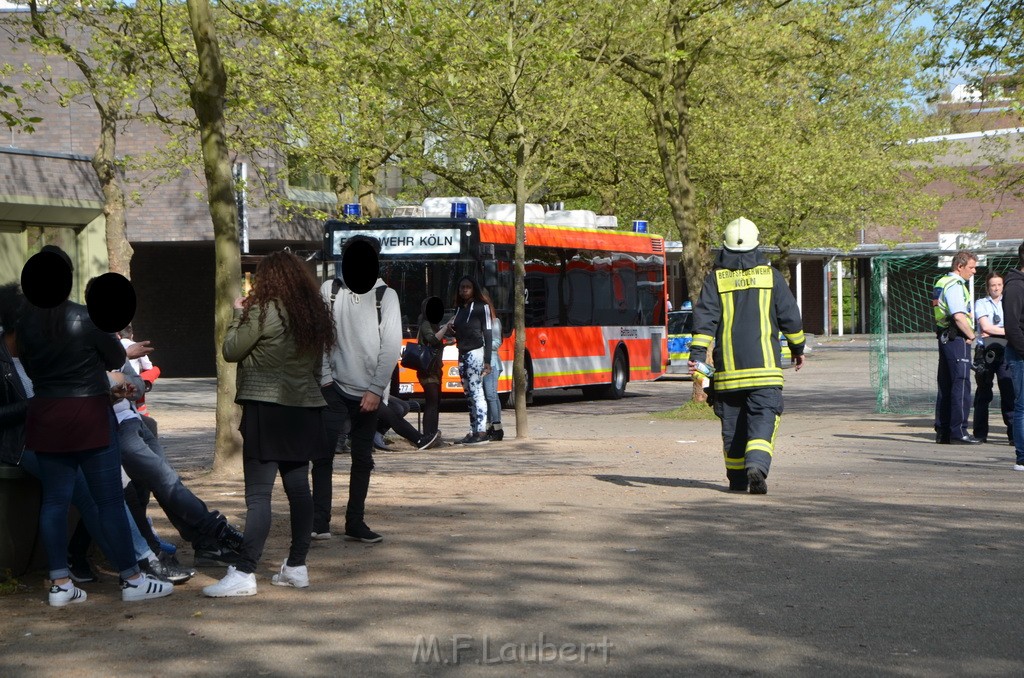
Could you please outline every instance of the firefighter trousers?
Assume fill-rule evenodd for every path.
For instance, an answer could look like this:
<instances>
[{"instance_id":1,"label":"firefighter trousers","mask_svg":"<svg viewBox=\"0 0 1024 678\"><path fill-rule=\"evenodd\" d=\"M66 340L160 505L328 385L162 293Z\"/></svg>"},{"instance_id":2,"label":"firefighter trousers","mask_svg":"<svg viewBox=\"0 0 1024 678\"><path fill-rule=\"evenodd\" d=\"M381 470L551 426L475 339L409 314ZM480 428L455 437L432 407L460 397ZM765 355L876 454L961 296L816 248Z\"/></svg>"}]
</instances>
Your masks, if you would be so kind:
<instances>
[{"instance_id":1,"label":"firefighter trousers","mask_svg":"<svg viewBox=\"0 0 1024 678\"><path fill-rule=\"evenodd\" d=\"M783 410L782 387L769 387L747 390L716 392L714 410L721 421L724 454L727 477L731 480L746 480L746 469L755 468L768 475L773 455L775 438Z\"/></svg>"}]
</instances>

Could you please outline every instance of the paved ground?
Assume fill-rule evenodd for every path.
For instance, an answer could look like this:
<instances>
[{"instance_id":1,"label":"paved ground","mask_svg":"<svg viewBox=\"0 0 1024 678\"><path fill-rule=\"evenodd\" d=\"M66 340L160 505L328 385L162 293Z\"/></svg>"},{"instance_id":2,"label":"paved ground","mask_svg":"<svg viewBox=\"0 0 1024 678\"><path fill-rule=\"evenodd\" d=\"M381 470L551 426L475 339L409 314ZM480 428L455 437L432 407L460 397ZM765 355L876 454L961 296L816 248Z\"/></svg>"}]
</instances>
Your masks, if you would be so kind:
<instances>
[{"instance_id":1,"label":"paved ground","mask_svg":"<svg viewBox=\"0 0 1024 678\"><path fill-rule=\"evenodd\" d=\"M47 608L41 573L23 578L28 590L0 598L0 676L219 675L543 675L582 672L616 675L1024 675L1024 648L1014 630L1022 607L1021 503L1024 474L1013 472L1009 446L935 446L928 419L874 414L865 340L856 338L817 345L804 371L787 373L786 406L767 497L725 493L717 421L668 421L648 416L686 400L691 385L682 379L633 385L621 401L586 401L572 391L542 398L530 411L531 438L478 447L418 452L407 447L379 456L367 521L387 539L375 547L335 540L316 544L309 558L312 587L301 592L269 586L269 575L286 553L286 511L279 487L276 522L261 569L257 598L214 601L198 592L223 572L209 568L166 600L132 605L120 603L110 578L90 586L87 604L59 610ZM239 522L244 519L241 479L206 475L211 459L212 381L162 380L151 398L167 448L198 495ZM442 414L442 428L455 438L465 433L466 416L455 408ZM339 459L336 472L344 494L345 462Z\"/></svg>"}]
</instances>

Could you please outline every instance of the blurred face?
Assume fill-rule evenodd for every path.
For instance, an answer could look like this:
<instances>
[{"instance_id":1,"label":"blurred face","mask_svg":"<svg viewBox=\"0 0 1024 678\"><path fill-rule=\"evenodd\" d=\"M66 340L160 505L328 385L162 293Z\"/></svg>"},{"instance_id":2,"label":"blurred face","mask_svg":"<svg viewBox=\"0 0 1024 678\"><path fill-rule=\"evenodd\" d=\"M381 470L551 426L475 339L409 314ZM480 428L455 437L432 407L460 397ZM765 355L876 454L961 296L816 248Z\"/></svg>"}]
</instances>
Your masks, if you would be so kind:
<instances>
[{"instance_id":1,"label":"blurred face","mask_svg":"<svg viewBox=\"0 0 1024 678\"><path fill-rule=\"evenodd\" d=\"M471 282L467 280L465 280L460 283L459 288L459 297L464 301L470 300L473 296L473 286Z\"/></svg>"},{"instance_id":2,"label":"blurred face","mask_svg":"<svg viewBox=\"0 0 1024 678\"><path fill-rule=\"evenodd\" d=\"M1000 299L1002 295L1004 280L1000 277L993 277L988 282L987 288L989 296L994 300Z\"/></svg>"},{"instance_id":3,"label":"blurred face","mask_svg":"<svg viewBox=\"0 0 1024 678\"><path fill-rule=\"evenodd\" d=\"M965 264L956 267L955 272L965 280L969 280L975 274L977 266L977 260L971 259Z\"/></svg>"}]
</instances>

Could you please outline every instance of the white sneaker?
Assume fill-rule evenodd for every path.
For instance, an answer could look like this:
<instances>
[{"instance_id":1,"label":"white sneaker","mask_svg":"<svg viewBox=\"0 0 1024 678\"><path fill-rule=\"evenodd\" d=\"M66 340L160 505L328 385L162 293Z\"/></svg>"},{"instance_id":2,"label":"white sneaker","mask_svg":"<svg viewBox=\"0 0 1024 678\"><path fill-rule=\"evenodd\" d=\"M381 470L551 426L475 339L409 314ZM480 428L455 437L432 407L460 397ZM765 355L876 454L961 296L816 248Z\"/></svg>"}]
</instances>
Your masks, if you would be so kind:
<instances>
[{"instance_id":1,"label":"white sneaker","mask_svg":"<svg viewBox=\"0 0 1024 678\"><path fill-rule=\"evenodd\" d=\"M291 586L297 588L304 588L309 586L308 570L306 565L289 567L286 559L282 565L279 574L272 575L272 585L283 586Z\"/></svg>"},{"instance_id":2,"label":"white sneaker","mask_svg":"<svg viewBox=\"0 0 1024 678\"><path fill-rule=\"evenodd\" d=\"M62 588L55 584L50 587L48 600L49 605L55 607L61 607L73 603L78 603L85 602L87 595L85 591L76 587L72 581L64 585L69 588Z\"/></svg>"},{"instance_id":3,"label":"white sneaker","mask_svg":"<svg viewBox=\"0 0 1024 678\"><path fill-rule=\"evenodd\" d=\"M310 533L313 540L328 540L332 538L332 533L328 532L319 533L315 532Z\"/></svg>"},{"instance_id":4,"label":"white sneaker","mask_svg":"<svg viewBox=\"0 0 1024 678\"><path fill-rule=\"evenodd\" d=\"M257 589L255 574L239 572L234 566L229 566L225 577L216 583L203 588L203 595L210 597L231 597L256 595Z\"/></svg>"},{"instance_id":5,"label":"white sneaker","mask_svg":"<svg viewBox=\"0 0 1024 678\"><path fill-rule=\"evenodd\" d=\"M1013 468L1013 470L1018 471L1024 471L1024 464L1015 464Z\"/></svg>"},{"instance_id":6,"label":"white sneaker","mask_svg":"<svg viewBox=\"0 0 1024 678\"><path fill-rule=\"evenodd\" d=\"M129 602L159 598L170 595L175 588L170 582L159 579L149 574L143 574L141 578L133 580L122 580L121 586L122 590L122 601Z\"/></svg>"}]
</instances>

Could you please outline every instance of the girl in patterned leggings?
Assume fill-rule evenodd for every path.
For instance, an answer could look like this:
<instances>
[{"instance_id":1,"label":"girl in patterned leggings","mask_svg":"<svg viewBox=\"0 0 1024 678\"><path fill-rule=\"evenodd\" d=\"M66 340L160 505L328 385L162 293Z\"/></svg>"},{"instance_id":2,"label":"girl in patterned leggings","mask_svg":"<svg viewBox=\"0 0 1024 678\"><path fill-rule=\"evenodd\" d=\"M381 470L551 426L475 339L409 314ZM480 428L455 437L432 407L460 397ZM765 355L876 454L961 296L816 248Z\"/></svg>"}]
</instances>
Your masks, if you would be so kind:
<instances>
[{"instance_id":1,"label":"girl in patterned leggings","mask_svg":"<svg viewBox=\"0 0 1024 678\"><path fill-rule=\"evenodd\" d=\"M485 301L480 286L471 278L466 276L459 280L455 301L456 313L448 324L447 334L455 335L459 356L459 371L469 408L471 431L457 443L470 444L486 443L490 440L486 432L487 406L483 386L483 378L490 373L492 329L490 308Z\"/></svg>"}]
</instances>

